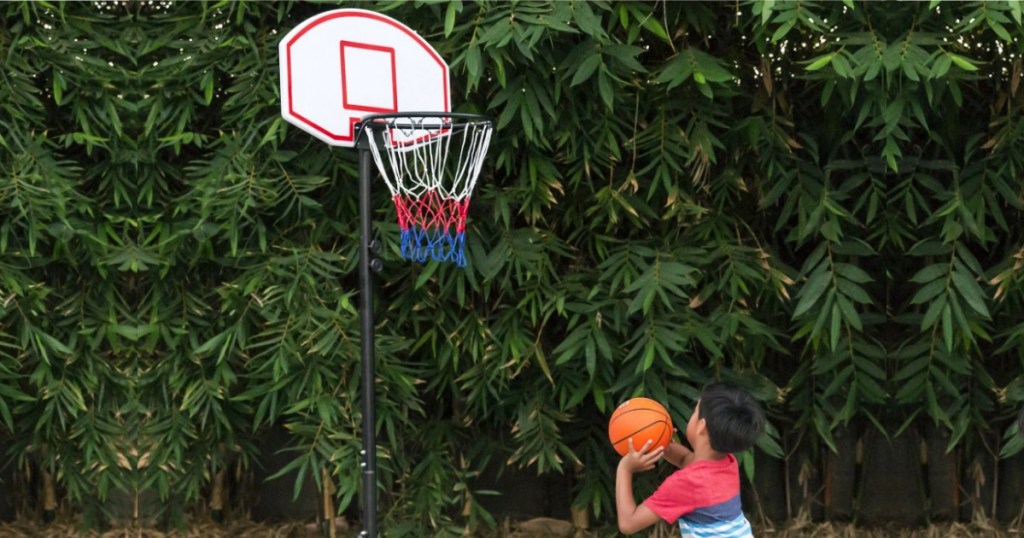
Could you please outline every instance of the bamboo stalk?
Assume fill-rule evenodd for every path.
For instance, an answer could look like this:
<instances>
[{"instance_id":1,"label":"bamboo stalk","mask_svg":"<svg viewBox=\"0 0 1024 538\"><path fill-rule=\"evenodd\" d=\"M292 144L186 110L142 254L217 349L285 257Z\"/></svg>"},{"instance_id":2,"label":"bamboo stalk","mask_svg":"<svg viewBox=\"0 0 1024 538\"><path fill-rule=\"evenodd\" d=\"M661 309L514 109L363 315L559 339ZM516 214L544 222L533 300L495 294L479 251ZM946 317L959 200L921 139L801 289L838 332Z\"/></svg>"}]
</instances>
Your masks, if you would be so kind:
<instances>
[{"instance_id":1,"label":"bamboo stalk","mask_svg":"<svg viewBox=\"0 0 1024 538\"><path fill-rule=\"evenodd\" d=\"M214 474L210 502L211 515L214 521L219 522L223 522L224 496L224 484L225 472L223 469Z\"/></svg>"},{"instance_id":2,"label":"bamboo stalk","mask_svg":"<svg viewBox=\"0 0 1024 538\"><path fill-rule=\"evenodd\" d=\"M43 498L44 520L48 522L54 520L57 505L53 475L49 472L43 469L42 473L43 487Z\"/></svg>"},{"instance_id":3,"label":"bamboo stalk","mask_svg":"<svg viewBox=\"0 0 1024 538\"><path fill-rule=\"evenodd\" d=\"M337 490L327 468L322 468L322 475L323 512L329 538L337 538L337 530L335 522L335 510L334 506L333 495Z\"/></svg>"}]
</instances>

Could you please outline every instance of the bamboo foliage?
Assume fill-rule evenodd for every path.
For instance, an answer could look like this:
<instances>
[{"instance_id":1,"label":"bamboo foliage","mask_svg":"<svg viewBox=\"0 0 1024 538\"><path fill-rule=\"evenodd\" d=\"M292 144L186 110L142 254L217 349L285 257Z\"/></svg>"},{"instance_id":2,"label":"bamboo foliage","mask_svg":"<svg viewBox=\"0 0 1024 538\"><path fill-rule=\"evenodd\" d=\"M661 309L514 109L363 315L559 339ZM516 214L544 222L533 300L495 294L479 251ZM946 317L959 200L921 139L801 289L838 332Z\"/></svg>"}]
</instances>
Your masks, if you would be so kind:
<instances>
[{"instance_id":1,"label":"bamboo foliage","mask_svg":"<svg viewBox=\"0 0 1024 538\"><path fill-rule=\"evenodd\" d=\"M667 403L678 423L686 420L703 383L724 378L744 385L769 407L773 425L757 449L781 457L791 441L835 449L835 429L859 423L891 435L931 423L949 432L949 450L980 451L994 431L1006 457L1024 448L1011 421L1024 399L1024 244L1022 238L1021 6L1019 2L917 3L755 1L721 3L625 2L385 2L358 5L393 16L419 32L450 62L455 109L492 116L498 129L470 209L466 269L399 262L396 222L383 188L375 192L375 230L386 259L377 294L377 391L382 509L394 535L446 534L494 524L480 476L505 465L572 476L574 503L608 520L614 462L605 437L606 418L620 401L641 393ZM360 413L356 260L358 242L355 152L327 148L280 118L277 44L286 31L327 7L310 3L5 3L0 33L0 425L16 465L47 468L76 506L99 518L112 491L155 491L173 512L197 500L218 471L259 463L257 441L270 427L285 427L293 439L280 477L297 470L296 495L306 481L332 477L340 511L358 502Z\"/></svg>"}]
</instances>

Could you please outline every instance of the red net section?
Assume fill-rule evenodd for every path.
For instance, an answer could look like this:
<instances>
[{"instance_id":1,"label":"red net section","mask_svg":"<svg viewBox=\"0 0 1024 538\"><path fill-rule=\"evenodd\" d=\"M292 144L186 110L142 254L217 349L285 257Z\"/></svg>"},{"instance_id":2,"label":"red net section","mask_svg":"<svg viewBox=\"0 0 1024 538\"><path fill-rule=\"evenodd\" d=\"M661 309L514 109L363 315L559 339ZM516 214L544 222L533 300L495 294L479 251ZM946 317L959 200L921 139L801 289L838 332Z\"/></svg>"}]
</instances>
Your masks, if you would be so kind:
<instances>
[{"instance_id":1,"label":"red net section","mask_svg":"<svg viewBox=\"0 0 1024 538\"><path fill-rule=\"evenodd\" d=\"M429 190L418 198L402 195L393 196L400 228L405 231L415 228L425 230L440 229L460 233L464 232L470 199L457 200L444 198L434 190Z\"/></svg>"}]
</instances>

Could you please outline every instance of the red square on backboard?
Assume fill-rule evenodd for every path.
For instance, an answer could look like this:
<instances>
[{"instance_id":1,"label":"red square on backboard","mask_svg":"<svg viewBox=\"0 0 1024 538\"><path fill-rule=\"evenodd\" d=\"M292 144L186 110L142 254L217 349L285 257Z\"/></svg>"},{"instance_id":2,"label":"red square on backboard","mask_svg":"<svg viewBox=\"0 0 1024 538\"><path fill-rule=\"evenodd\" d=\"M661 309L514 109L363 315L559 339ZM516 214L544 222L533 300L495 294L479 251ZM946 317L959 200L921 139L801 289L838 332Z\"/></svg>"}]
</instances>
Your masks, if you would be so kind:
<instances>
[{"instance_id":1,"label":"red square on backboard","mask_svg":"<svg viewBox=\"0 0 1024 538\"><path fill-rule=\"evenodd\" d=\"M340 55L342 82L341 86L343 105L346 109L382 113L394 112L398 111L397 96L397 77L394 48L340 40Z\"/></svg>"}]
</instances>

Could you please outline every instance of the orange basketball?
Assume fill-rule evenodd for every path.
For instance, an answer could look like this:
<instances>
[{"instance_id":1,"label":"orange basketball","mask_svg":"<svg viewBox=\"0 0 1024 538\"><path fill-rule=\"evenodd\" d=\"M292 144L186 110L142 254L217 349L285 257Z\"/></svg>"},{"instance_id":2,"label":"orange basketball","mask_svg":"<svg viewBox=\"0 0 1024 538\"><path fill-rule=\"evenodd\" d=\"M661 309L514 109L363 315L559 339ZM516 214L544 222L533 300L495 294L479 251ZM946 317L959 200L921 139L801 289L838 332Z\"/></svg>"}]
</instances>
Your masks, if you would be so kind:
<instances>
[{"instance_id":1,"label":"orange basketball","mask_svg":"<svg viewBox=\"0 0 1024 538\"><path fill-rule=\"evenodd\" d=\"M671 419L665 408L660 404L652 399L639 397L628 400L620 405L613 413L609 422L608 430L609 438L614 449L621 455L627 455L629 448L628 440L632 437L634 449L640 450L648 440L653 441L650 450L660 447L667 446L671 439L673 428Z\"/></svg>"}]
</instances>

